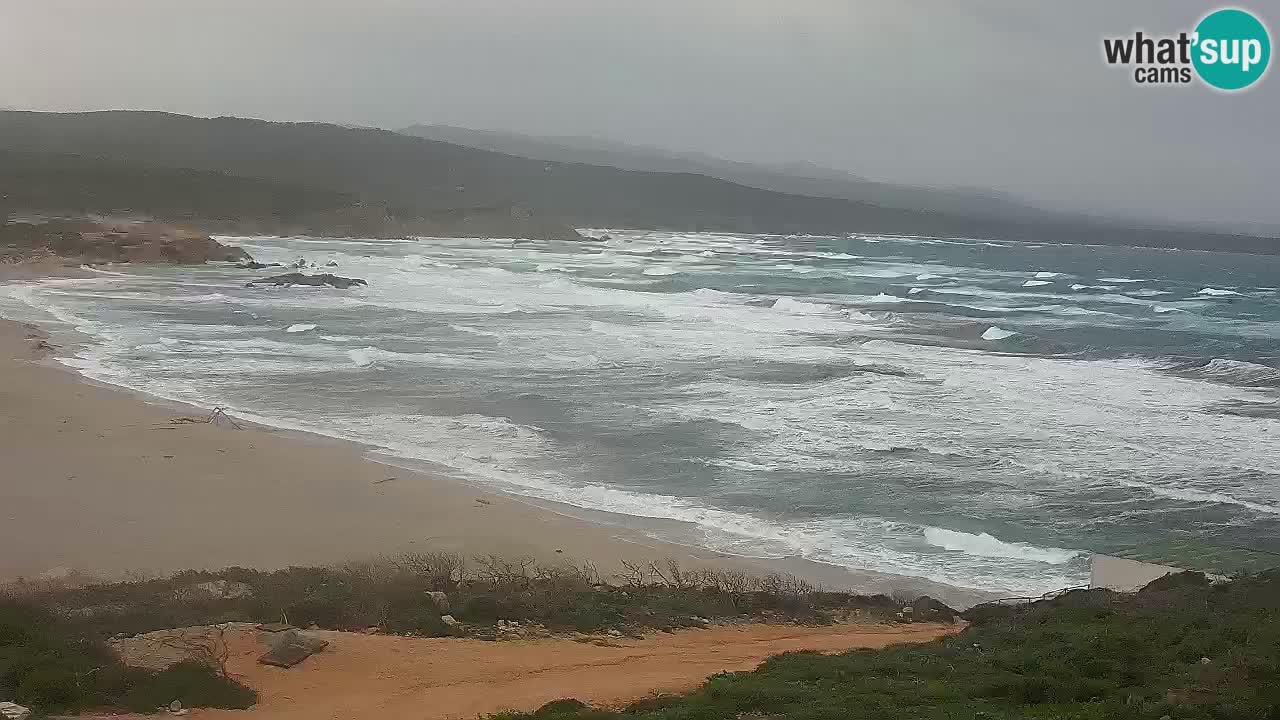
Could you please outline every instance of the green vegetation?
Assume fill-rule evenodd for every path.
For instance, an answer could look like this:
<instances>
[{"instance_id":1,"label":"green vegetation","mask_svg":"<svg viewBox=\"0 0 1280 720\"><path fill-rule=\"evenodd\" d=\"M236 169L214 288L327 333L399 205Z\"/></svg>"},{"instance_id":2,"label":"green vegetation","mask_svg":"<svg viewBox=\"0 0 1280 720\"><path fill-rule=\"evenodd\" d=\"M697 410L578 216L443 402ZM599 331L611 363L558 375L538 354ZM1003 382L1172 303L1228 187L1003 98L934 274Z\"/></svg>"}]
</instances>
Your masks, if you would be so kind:
<instances>
[{"instance_id":1,"label":"green vegetation","mask_svg":"<svg viewBox=\"0 0 1280 720\"><path fill-rule=\"evenodd\" d=\"M1103 591L1078 591L1027 606L981 606L965 614L973 624L959 635L927 645L855 651L836 656L796 653L772 658L756 671L718 675L688 697L647 699L619 712L592 710L563 700L530 714L503 714L493 720L622 720L629 717L650 720L857 720L1059 719L1100 720L1126 719L1269 720L1280 718L1280 571L1211 586L1202 575L1191 573L1161 579L1134 596Z\"/></svg>"},{"instance_id":2,"label":"green vegetation","mask_svg":"<svg viewBox=\"0 0 1280 720\"><path fill-rule=\"evenodd\" d=\"M687 571L674 564L629 567L621 585L607 584L592 565L543 566L524 559L511 561L492 556L470 559L447 553L426 553L330 568L297 567L270 572L233 568L215 572L189 571L165 578L68 588L19 585L17 591L30 602L51 608L60 615L77 617L103 635L122 633L131 635L161 629L227 622L283 622L302 627L315 625L325 629L356 630L377 627L386 632L426 636L469 635L491 637L497 620L539 624L552 632L578 632L663 630L711 623L756 620L825 624L848 616L890 617L904 604L886 596L864 596L821 591L791 576L750 577L742 573ZM449 609L438 608L431 592L447 593ZM950 618L952 610L933 602L937 619ZM443 614L450 614L462 624L452 627L441 620Z\"/></svg>"},{"instance_id":3,"label":"green vegetation","mask_svg":"<svg viewBox=\"0 0 1280 720\"><path fill-rule=\"evenodd\" d=\"M91 623L78 621L74 616L52 613L31 601L0 597L0 698L11 699L44 713L67 712L103 707L149 712L177 700L188 706L230 708L247 708L256 702L256 693L206 667L191 663L179 664L160 673L125 667L105 646L105 636Z\"/></svg>"}]
</instances>

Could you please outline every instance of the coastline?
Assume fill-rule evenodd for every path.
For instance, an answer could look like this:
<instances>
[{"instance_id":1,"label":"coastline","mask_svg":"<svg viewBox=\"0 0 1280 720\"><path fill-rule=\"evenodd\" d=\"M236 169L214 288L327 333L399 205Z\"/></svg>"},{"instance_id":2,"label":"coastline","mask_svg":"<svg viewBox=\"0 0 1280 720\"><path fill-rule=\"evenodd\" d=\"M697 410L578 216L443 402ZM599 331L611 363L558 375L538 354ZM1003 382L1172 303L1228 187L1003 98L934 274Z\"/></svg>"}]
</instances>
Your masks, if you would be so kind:
<instances>
[{"instance_id":1,"label":"coastline","mask_svg":"<svg viewBox=\"0 0 1280 720\"><path fill-rule=\"evenodd\" d=\"M477 487L438 472L371 459L366 446L313 434L250 424L173 423L179 417L206 419L211 412L92 382L50 361L37 344L47 336L31 326L0 319L0 455L6 458L0 501L0 580L77 572L111 578L238 565L266 569L295 565L329 565L387 554L448 550L468 557L492 553L510 557L529 556L546 563L590 561L609 574L626 562L677 559L683 566L733 568L753 574L790 573L821 586L872 593L927 594L961 608L995 596L916 578L842 568L796 558L769 560L735 556L652 538L665 522L585 510ZM76 273L70 268L0 267L0 283Z\"/></svg>"}]
</instances>

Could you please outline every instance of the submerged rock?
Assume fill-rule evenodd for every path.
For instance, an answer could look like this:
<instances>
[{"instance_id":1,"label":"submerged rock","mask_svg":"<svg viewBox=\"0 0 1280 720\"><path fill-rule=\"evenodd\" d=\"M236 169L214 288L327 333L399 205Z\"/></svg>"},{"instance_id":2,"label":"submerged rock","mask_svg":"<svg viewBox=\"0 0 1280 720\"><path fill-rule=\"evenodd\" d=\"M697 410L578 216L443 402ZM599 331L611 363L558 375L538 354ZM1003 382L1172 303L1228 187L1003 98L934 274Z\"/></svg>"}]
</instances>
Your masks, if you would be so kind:
<instances>
[{"instance_id":1,"label":"submerged rock","mask_svg":"<svg viewBox=\"0 0 1280 720\"><path fill-rule=\"evenodd\" d=\"M248 261L237 264L236 267L242 269L263 269L269 267L283 267L282 263L263 263L253 260Z\"/></svg>"},{"instance_id":2,"label":"submerged rock","mask_svg":"<svg viewBox=\"0 0 1280 720\"><path fill-rule=\"evenodd\" d=\"M326 273L315 275L307 275L302 273L294 272L250 281L246 286L251 287L255 285L264 284L278 286L306 285L311 286L329 286L341 289L345 289L355 286L364 286L368 284L364 279L342 277Z\"/></svg>"}]
</instances>

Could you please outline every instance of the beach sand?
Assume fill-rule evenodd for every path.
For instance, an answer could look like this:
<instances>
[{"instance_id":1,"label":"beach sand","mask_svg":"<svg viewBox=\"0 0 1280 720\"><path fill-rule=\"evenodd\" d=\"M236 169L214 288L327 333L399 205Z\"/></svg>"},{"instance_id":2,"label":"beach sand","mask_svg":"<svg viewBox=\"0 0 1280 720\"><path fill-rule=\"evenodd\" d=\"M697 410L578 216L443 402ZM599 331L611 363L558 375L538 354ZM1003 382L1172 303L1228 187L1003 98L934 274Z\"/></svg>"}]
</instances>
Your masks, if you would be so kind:
<instances>
[{"instance_id":1,"label":"beach sand","mask_svg":"<svg viewBox=\"0 0 1280 720\"><path fill-rule=\"evenodd\" d=\"M495 553L510 557L528 556L547 563L590 560L609 573L623 561L644 562L674 558L687 567L731 567L757 574L788 572L828 587L869 592L928 594L958 607L989 599L990 595L906 577L854 571L796 559L760 560L736 557L651 539L640 520L549 504L480 489L444 475L406 470L372 461L361 445L271 428L182 421L208 418L210 410L149 401L139 394L87 382L49 359L72 354L69 348L38 348L45 335L34 326L0 320L0 580L56 576L75 571L106 578L161 574L188 568L214 569L235 565L267 569L296 565L326 565L402 552L448 550L471 556Z\"/></svg>"}]
</instances>

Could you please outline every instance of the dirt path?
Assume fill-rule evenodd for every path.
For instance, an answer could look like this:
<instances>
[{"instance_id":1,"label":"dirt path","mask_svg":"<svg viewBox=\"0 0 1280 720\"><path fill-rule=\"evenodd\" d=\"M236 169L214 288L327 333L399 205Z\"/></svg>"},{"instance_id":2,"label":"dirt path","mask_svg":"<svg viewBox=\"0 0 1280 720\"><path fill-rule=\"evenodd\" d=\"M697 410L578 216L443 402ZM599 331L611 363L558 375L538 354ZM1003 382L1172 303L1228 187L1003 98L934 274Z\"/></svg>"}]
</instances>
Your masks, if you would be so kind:
<instances>
[{"instance_id":1,"label":"dirt path","mask_svg":"<svg viewBox=\"0 0 1280 720\"><path fill-rule=\"evenodd\" d=\"M331 642L331 648L288 671L254 663L262 648L251 634L233 638L230 671L260 692L260 704L248 712L194 711L191 717L234 720L414 719L473 718L507 709L532 710L553 699L574 697L597 706L616 706L657 693L690 691L715 672L753 669L767 657L789 651L838 652L853 648L879 648L894 644L929 641L958 630L961 626L921 624L902 626L836 626L832 627L752 626L692 630L638 640L611 638L603 646L569 639L493 642L474 640L409 638L330 632L318 633Z\"/></svg>"}]
</instances>

